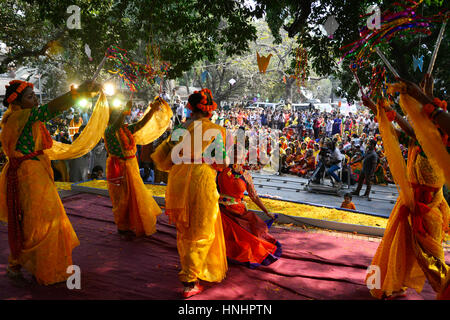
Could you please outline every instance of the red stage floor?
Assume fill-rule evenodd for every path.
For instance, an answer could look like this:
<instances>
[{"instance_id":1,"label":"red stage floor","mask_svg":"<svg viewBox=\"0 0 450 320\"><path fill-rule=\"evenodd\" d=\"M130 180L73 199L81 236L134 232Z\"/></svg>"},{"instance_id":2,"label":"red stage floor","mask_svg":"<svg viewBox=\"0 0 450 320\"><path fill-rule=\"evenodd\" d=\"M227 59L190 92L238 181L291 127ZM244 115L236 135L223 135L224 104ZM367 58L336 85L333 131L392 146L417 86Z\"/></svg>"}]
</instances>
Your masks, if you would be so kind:
<instances>
[{"instance_id":1,"label":"red stage floor","mask_svg":"<svg viewBox=\"0 0 450 320\"><path fill-rule=\"evenodd\" d=\"M177 299L181 299L181 289L177 277L179 270L179 263L176 246L176 230L168 221L165 215L160 215L157 227L158 232L152 236L131 241L121 240L117 234L112 215L110 198L88 194L80 194L63 199L67 212L81 243L73 252L73 263L81 267L81 290L68 290L65 283L44 287L32 282L28 284L15 283L6 277L6 267L9 250L7 242L7 226L0 226L0 299ZM207 285L207 290L192 299L269 299L273 300L308 299L372 299L364 282L366 270L379 243L362 240L339 237L304 231L294 231L278 228L271 228L272 232L283 245L283 257L271 266L252 270L236 265L229 265L227 277L222 283ZM435 299L435 294L427 283L420 295L410 289L407 299ZM27 279L31 279L30 274L25 274Z\"/></svg>"}]
</instances>

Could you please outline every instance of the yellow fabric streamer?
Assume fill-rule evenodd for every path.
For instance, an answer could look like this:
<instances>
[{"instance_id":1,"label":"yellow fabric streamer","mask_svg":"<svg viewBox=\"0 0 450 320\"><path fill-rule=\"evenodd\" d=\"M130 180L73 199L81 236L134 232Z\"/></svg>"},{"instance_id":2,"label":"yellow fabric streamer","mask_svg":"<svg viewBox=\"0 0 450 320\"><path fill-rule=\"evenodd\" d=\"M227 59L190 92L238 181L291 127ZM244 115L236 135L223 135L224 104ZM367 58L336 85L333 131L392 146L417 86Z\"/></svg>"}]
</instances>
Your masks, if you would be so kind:
<instances>
[{"instance_id":1,"label":"yellow fabric streamer","mask_svg":"<svg viewBox=\"0 0 450 320\"><path fill-rule=\"evenodd\" d=\"M396 131L388 119L383 107L378 104L378 112L377 117L379 124L379 129L383 142L386 157L388 161L390 170L394 181L399 190L400 197L405 205L412 210L414 209L414 196L412 187L407 177L407 166L400 149Z\"/></svg>"},{"instance_id":2,"label":"yellow fabric streamer","mask_svg":"<svg viewBox=\"0 0 450 320\"><path fill-rule=\"evenodd\" d=\"M152 103L159 103L159 109L154 113L152 117L147 123L147 124L133 134L135 141L136 145L146 145L152 142L162 135L166 131L170 124L173 113L168 103L162 99L157 99ZM144 117L150 110L149 106L143 116Z\"/></svg>"},{"instance_id":3,"label":"yellow fabric streamer","mask_svg":"<svg viewBox=\"0 0 450 320\"><path fill-rule=\"evenodd\" d=\"M107 98L102 92L95 106L92 114L87 125L75 141L71 144L67 144L55 141L53 141L53 146L49 149L45 150L44 153L52 160L74 159L82 156L94 148L102 137L105 130L108 124L109 118L109 108Z\"/></svg>"},{"instance_id":4,"label":"yellow fabric streamer","mask_svg":"<svg viewBox=\"0 0 450 320\"><path fill-rule=\"evenodd\" d=\"M447 151L446 147L443 142L440 134L434 123L429 118L422 110L422 104L420 103L410 96L402 93L400 96L400 105L403 111L411 121L413 126L416 137L420 145L427 156L431 164L437 172L443 172L446 182L450 186L450 155ZM402 85L392 86L392 90L394 90L402 92Z\"/></svg>"}]
</instances>

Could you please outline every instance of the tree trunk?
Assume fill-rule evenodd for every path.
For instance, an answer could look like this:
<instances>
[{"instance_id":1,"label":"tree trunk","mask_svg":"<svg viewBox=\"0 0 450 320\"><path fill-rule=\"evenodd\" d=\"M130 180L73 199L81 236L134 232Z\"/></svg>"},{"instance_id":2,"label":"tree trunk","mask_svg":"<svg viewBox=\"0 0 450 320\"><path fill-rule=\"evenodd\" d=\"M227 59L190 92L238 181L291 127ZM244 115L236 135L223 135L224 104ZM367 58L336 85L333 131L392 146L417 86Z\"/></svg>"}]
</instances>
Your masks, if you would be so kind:
<instances>
[{"instance_id":1,"label":"tree trunk","mask_svg":"<svg viewBox=\"0 0 450 320\"><path fill-rule=\"evenodd\" d=\"M292 103L293 87L293 86L295 83L295 79L289 78L287 80L286 78L285 95L285 100L286 102L289 101Z\"/></svg>"},{"instance_id":2,"label":"tree trunk","mask_svg":"<svg viewBox=\"0 0 450 320\"><path fill-rule=\"evenodd\" d=\"M184 77L186 84L186 90L188 97L190 94L190 88L189 90L190 84L190 80L188 76L187 72L184 72Z\"/></svg>"}]
</instances>

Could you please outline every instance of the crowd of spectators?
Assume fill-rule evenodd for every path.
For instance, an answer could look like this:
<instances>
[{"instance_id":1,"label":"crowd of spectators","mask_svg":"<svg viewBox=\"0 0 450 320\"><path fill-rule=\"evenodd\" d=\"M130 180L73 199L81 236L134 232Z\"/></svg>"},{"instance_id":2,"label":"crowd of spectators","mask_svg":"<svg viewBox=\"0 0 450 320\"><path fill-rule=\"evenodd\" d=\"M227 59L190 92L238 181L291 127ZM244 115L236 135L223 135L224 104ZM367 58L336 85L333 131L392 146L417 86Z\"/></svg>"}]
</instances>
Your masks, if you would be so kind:
<instances>
[{"instance_id":1,"label":"crowd of spectators","mask_svg":"<svg viewBox=\"0 0 450 320\"><path fill-rule=\"evenodd\" d=\"M267 135L276 132L279 137L279 175L287 174L316 179L319 183L322 176L330 176L334 184L346 183L355 184L363 171L364 158L371 140L375 142L376 162L371 177L373 183L382 184L393 183L384 153L382 141L374 117L365 112L355 114L343 115L337 112L325 113L310 109L297 111L285 107L280 110L264 109L250 109L241 104L233 104L224 108L219 108L213 113L212 121L231 130L242 129L251 135ZM64 161L52 161L56 181L79 182L91 179L100 179L105 177L107 151L102 140L93 150L81 158ZM153 168L150 155L159 143L168 136L170 130L188 120L190 116L190 111L177 95L172 100L166 96L167 100L172 102L173 117L171 126L164 135L148 146L138 146L138 158L144 182L155 183L165 183L168 175ZM46 124L50 133L55 140L65 143L72 143L82 131L90 117L90 109L82 109L74 107ZM138 121L143 115L147 106L143 104L135 104L126 120L128 124ZM265 165L259 164L248 168L260 171ZM329 151L329 159L321 158L325 150ZM406 158L407 147L401 146Z\"/></svg>"}]
</instances>

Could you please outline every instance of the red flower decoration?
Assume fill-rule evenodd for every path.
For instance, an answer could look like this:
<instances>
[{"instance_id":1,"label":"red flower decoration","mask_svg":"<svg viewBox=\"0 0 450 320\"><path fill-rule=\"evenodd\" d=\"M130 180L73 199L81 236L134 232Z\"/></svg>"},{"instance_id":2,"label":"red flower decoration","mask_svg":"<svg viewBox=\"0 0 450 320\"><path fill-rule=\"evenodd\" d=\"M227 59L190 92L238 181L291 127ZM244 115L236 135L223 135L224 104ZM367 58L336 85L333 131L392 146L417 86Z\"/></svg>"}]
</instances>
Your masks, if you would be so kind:
<instances>
[{"instance_id":1,"label":"red flower decoration","mask_svg":"<svg viewBox=\"0 0 450 320\"><path fill-rule=\"evenodd\" d=\"M437 108L434 105L430 104L426 104L423 108L423 112L425 112L425 113L429 118L431 115L431 113Z\"/></svg>"},{"instance_id":2,"label":"red flower decoration","mask_svg":"<svg viewBox=\"0 0 450 320\"><path fill-rule=\"evenodd\" d=\"M18 83L20 83L20 86L16 89L14 93L9 96L7 100L8 103L12 103L18 96L18 94L19 94L28 87L34 88L34 86L32 83L24 81L18 80L14 80L9 82L10 85Z\"/></svg>"}]
</instances>

